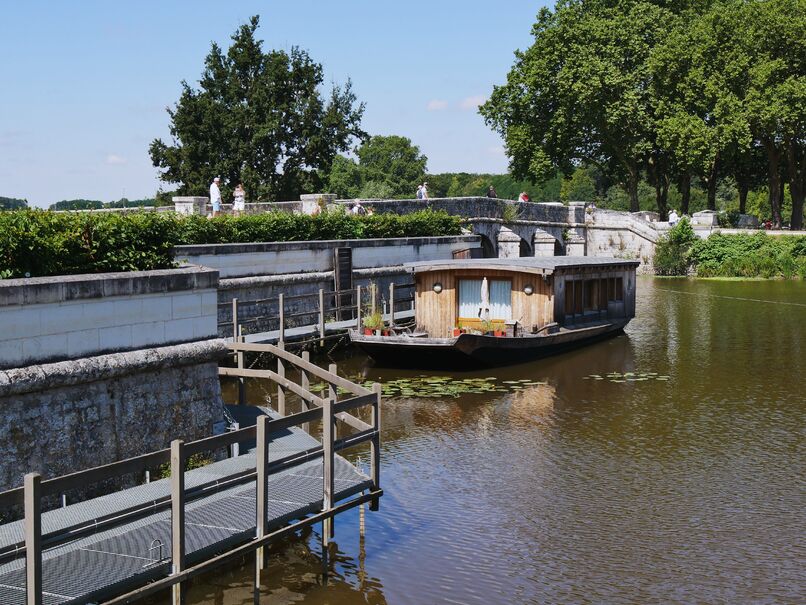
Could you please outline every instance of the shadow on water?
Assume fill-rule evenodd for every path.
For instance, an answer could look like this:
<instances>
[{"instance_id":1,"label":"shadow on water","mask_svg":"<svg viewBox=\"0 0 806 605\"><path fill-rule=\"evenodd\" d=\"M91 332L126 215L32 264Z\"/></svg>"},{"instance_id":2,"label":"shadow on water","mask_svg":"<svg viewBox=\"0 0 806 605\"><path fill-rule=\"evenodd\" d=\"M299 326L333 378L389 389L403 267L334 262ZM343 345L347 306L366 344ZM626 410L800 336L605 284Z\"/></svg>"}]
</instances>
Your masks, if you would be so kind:
<instances>
[{"instance_id":1,"label":"shadow on water","mask_svg":"<svg viewBox=\"0 0 806 605\"><path fill-rule=\"evenodd\" d=\"M339 517L336 536L340 550L328 588L320 586L317 535L282 543L273 553L266 603L475 603L801 602L806 579L803 554L806 400L804 393L806 330L806 285L802 282L731 282L641 279L638 285L637 317L621 336L554 357L511 367L450 373L376 368L364 357L347 351L336 359L341 374L384 384L382 482L385 492L379 512L368 514L365 550L359 544L357 510ZM248 563L197 583L188 602L198 605L252 602L248 590L251 567ZM251 401L270 396L252 382ZM225 398L234 399L231 385L225 385Z\"/></svg>"}]
</instances>

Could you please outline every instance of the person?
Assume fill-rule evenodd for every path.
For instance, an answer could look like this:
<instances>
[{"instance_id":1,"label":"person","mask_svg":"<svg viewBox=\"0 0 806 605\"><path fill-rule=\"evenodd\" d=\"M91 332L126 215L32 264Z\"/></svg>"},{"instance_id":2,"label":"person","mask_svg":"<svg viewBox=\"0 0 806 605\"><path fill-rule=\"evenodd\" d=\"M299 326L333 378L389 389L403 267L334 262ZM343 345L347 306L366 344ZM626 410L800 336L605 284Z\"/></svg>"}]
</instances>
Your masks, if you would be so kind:
<instances>
[{"instance_id":1,"label":"person","mask_svg":"<svg viewBox=\"0 0 806 605\"><path fill-rule=\"evenodd\" d=\"M366 215L367 211L359 201L358 201L351 205L350 210L351 214L356 215Z\"/></svg>"},{"instance_id":2,"label":"person","mask_svg":"<svg viewBox=\"0 0 806 605\"><path fill-rule=\"evenodd\" d=\"M528 195L525 191L520 193L518 200L520 202L529 202L530 200Z\"/></svg>"},{"instance_id":3,"label":"person","mask_svg":"<svg viewBox=\"0 0 806 605\"><path fill-rule=\"evenodd\" d=\"M423 199L423 193L422 191L423 187L422 185L418 185L416 193L416 199L420 200Z\"/></svg>"},{"instance_id":4,"label":"person","mask_svg":"<svg viewBox=\"0 0 806 605\"><path fill-rule=\"evenodd\" d=\"M238 217L245 209L245 191L243 187L242 183L239 183L234 191L234 202L233 206L234 214Z\"/></svg>"},{"instance_id":5,"label":"person","mask_svg":"<svg viewBox=\"0 0 806 605\"><path fill-rule=\"evenodd\" d=\"M422 186L422 199L424 200L428 200L428 194L427 187L428 183L424 182Z\"/></svg>"},{"instance_id":6,"label":"person","mask_svg":"<svg viewBox=\"0 0 806 605\"><path fill-rule=\"evenodd\" d=\"M215 177L210 187L210 199L212 206L212 217L218 217L221 211L221 205L222 201L219 187L220 181L220 177Z\"/></svg>"},{"instance_id":7,"label":"person","mask_svg":"<svg viewBox=\"0 0 806 605\"><path fill-rule=\"evenodd\" d=\"M672 209L670 213L669 214L668 221L670 226L674 226L678 223L680 219L675 209Z\"/></svg>"},{"instance_id":8,"label":"person","mask_svg":"<svg viewBox=\"0 0 806 605\"><path fill-rule=\"evenodd\" d=\"M490 185L487 192L486 197L491 198L497 198L498 196L496 190L495 190L493 185Z\"/></svg>"}]
</instances>

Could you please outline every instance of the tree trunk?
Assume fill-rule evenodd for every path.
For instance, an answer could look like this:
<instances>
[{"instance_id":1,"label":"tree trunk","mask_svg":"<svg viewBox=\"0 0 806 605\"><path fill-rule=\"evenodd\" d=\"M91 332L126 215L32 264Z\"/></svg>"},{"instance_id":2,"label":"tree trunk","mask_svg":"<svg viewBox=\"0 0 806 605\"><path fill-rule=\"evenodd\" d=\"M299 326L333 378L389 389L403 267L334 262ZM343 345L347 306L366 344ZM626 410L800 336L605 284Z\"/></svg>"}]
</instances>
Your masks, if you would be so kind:
<instances>
[{"instance_id":1,"label":"tree trunk","mask_svg":"<svg viewBox=\"0 0 806 605\"><path fill-rule=\"evenodd\" d=\"M640 210L638 196L638 170L636 166L631 166L628 170L628 191L630 202L630 212L637 212Z\"/></svg>"},{"instance_id":2,"label":"tree trunk","mask_svg":"<svg viewBox=\"0 0 806 605\"><path fill-rule=\"evenodd\" d=\"M680 177L678 188L681 194L681 209L680 214L684 215L689 213L691 182L691 174L688 172L684 172Z\"/></svg>"},{"instance_id":3,"label":"tree trunk","mask_svg":"<svg viewBox=\"0 0 806 605\"><path fill-rule=\"evenodd\" d=\"M746 214L746 205L749 187L746 181L742 181L737 179L737 184L739 195L739 210L740 214Z\"/></svg>"},{"instance_id":4,"label":"tree trunk","mask_svg":"<svg viewBox=\"0 0 806 605\"><path fill-rule=\"evenodd\" d=\"M772 215L773 228L779 229L782 223L781 208L781 193L783 180L781 179L780 166L780 152L772 141L766 140L763 142L768 158L769 199Z\"/></svg>"},{"instance_id":5,"label":"tree trunk","mask_svg":"<svg viewBox=\"0 0 806 605\"><path fill-rule=\"evenodd\" d=\"M803 149L799 149L796 142L790 138L787 142L786 150L787 158L787 163L789 178L790 192L792 199L792 211L790 228L793 230L801 230L803 227L803 215L804 197L806 197L806 153Z\"/></svg>"},{"instance_id":6,"label":"tree trunk","mask_svg":"<svg viewBox=\"0 0 806 605\"><path fill-rule=\"evenodd\" d=\"M716 210L716 191L718 171L719 161L719 155L717 154L714 159L709 168L708 174L705 178L707 185L707 208L710 210Z\"/></svg>"}]
</instances>

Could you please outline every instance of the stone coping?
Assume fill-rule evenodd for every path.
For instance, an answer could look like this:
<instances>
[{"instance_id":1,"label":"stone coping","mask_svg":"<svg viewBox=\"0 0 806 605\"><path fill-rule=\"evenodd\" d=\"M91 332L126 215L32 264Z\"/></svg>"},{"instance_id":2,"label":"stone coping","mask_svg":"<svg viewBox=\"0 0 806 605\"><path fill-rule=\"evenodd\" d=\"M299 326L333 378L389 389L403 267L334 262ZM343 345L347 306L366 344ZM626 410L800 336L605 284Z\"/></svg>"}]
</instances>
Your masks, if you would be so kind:
<instances>
[{"instance_id":1,"label":"stone coping","mask_svg":"<svg viewBox=\"0 0 806 605\"><path fill-rule=\"evenodd\" d=\"M185 256L218 255L265 252L278 252L296 250L325 250L340 247L363 248L409 245L418 246L434 244L459 243L470 243L479 241L479 235L459 235L453 236L418 237L385 238L339 240L324 240L281 242L265 242L189 245L174 246L174 256L180 258Z\"/></svg>"},{"instance_id":2,"label":"stone coping","mask_svg":"<svg viewBox=\"0 0 806 605\"><path fill-rule=\"evenodd\" d=\"M224 340L217 338L196 342L88 357L80 359L46 364L38 364L4 370L0 370L0 397L3 397L105 380L135 373L150 371L171 367L178 367L218 361L227 355L228 350Z\"/></svg>"},{"instance_id":3,"label":"stone coping","mask_svg":"<svg viewBox=\"0 0 806 605\"><path fill-rule=\"evenodd\" d=\"M161 270L53 276L0 280L0 307L13 305L57 303L74 300L161 293L178 291L217 288L219 274L218 270L193 265L171 269Z\"/></svg>"}]
</instances>

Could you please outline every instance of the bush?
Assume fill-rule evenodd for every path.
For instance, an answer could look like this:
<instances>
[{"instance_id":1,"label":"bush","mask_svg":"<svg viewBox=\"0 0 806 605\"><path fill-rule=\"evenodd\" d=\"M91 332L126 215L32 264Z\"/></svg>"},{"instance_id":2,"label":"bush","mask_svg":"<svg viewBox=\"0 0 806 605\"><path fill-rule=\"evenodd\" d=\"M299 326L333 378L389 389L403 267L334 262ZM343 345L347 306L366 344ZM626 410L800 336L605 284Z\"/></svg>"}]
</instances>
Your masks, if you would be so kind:
<instances>
[{"instance_id":1,"label":"bush","mask_svg":"<svg viewBox=\"0 0 806 605\"><path fill-rule=\"evenodd\" d=\"M656 274L666 276L681 276L687 274L690 266L690 251L697 238L688 219L684 216L668 233L657 242L653 265Z\"/></svg>"},{"instance_id":2,"label":"bush","mask_svg":"<svg viewBox=\"0 0 806 605\"><path fill-rule=\"evenodd\" d=\"M767 278L780 277L791 278L797 276L806 277L806 236L790 236L772 237L763 232L751 234L736 234L730 235L715 233L705 240L697 241L691 249L690 260L696 269L698 277L762 277Z\"/></svg>"},{"instance_id":3,"label":"bush","mask_svg":"<svg viewBox=\"0 0 806 605\"><path fill-rule=\"evenodd\" d=\"M196 215L183 217L170 213L138 212L125 214L59 213L37 210L21 210L0 213L0 278L160 269L174 266L173 246L184 244L198 244L350 239L458 235L461 231L459 219L446 213L427 210L406 215L384 214L368 216L355 216L338 209L314 217L280 212L235 217L223 216L211 219Z\"/></svg>"}]
</instances>

